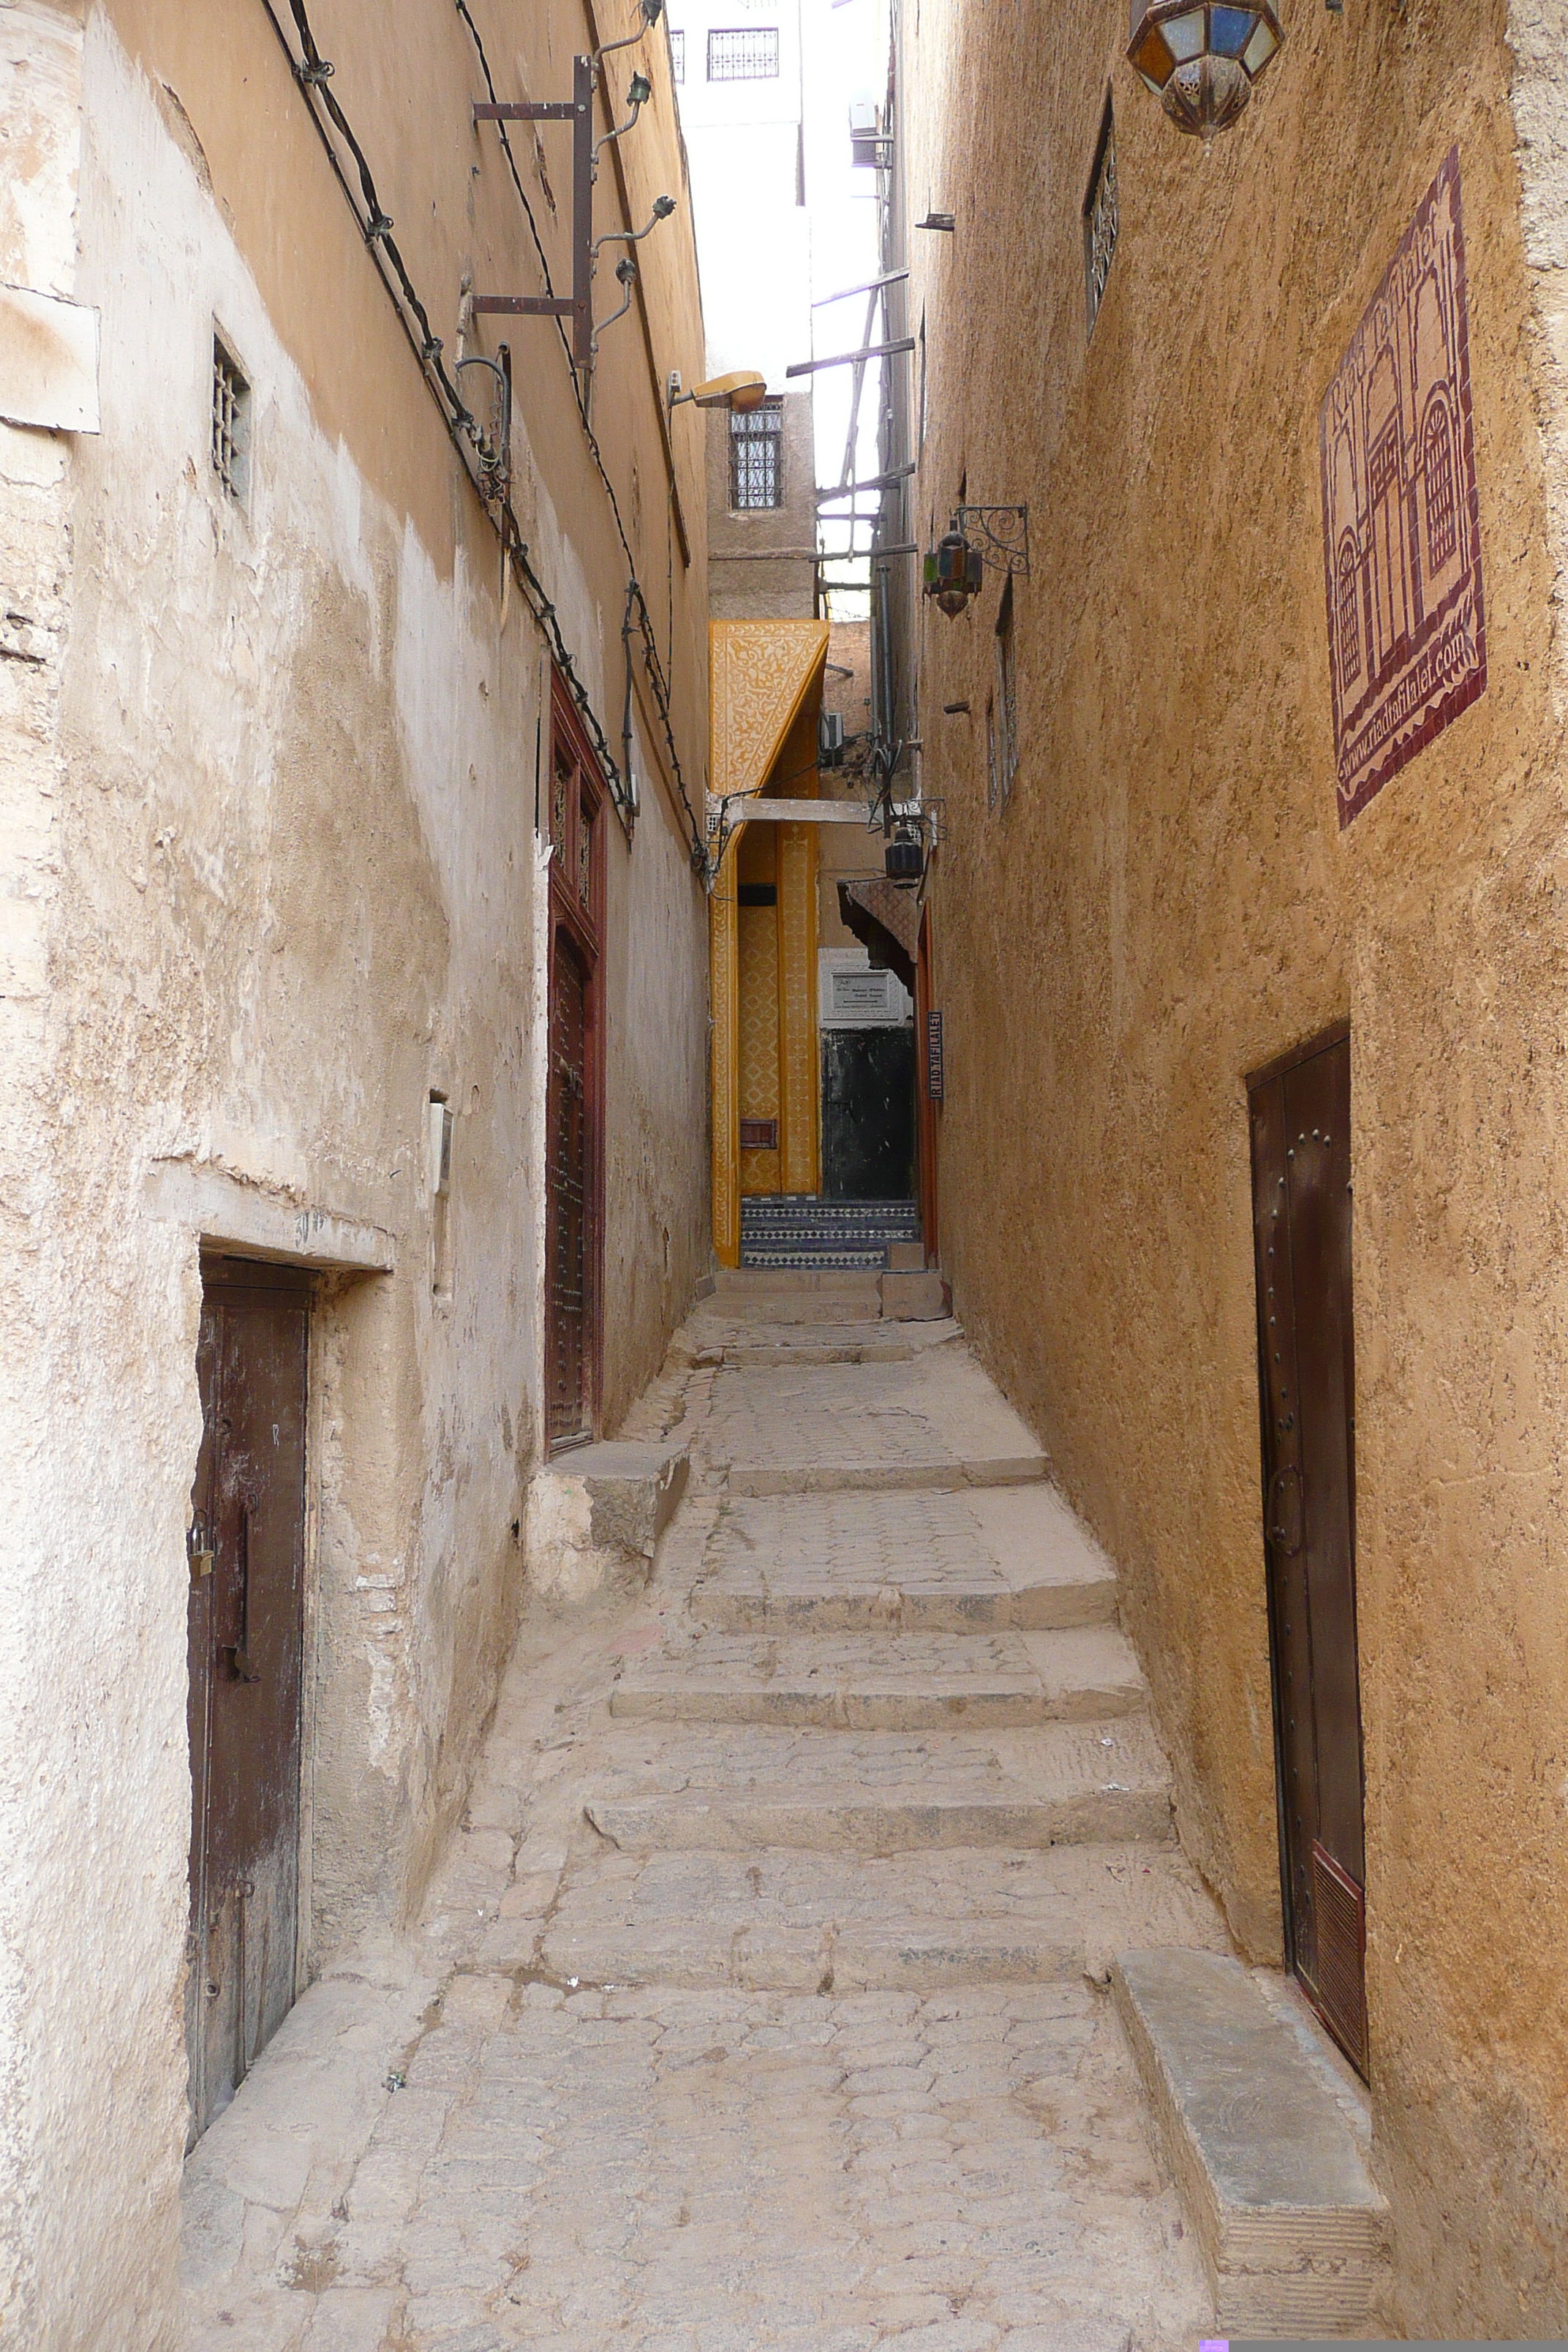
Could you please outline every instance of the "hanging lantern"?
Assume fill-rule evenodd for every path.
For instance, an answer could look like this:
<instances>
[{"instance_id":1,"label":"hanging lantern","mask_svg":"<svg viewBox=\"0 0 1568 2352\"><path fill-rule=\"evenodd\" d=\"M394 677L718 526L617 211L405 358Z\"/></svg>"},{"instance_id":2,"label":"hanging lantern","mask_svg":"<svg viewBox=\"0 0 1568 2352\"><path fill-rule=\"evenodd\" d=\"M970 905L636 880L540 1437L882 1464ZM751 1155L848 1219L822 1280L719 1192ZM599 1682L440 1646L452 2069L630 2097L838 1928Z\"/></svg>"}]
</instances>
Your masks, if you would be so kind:
<instances>
[{"instance_id":1,"label":"hanging lantern","mask_svg":"<svg viewBox=\"0 0 1568 2352\"><path fill-rule=\"evenodd\" d=\"M925 867L925 847L921 830L907 823L901 823L896 834L885 845L884 860L886 878L897 887L906 888L918 887L923 876Z\"/></svg>"},{"instance_id":2,"label":"hanging lantern","mask_svg":"<svg viewBox=\"0 0 1568 2352\"><path fill-rule=\"evenodd\" d=\"M1284 36L1273 0L1131 0L1131 37L1126 55L1149 89L1161 98L1166 113L1179 130L1206 139L1235 122L1248 103L1253 85L1270 62Z\"/></svg>"},{"instance_id":3,"label":"hanging lantern","mask_svg":"<svg viewBox=\"0 0 1568 2352\"><path fill-rule=\"evenodd\" d=\"M983 582L984 565L979 551L971 547L960 530L952 527L924 559L924 593L933 596L940 611L952 617L963 612L971 597L979 592Z\"/></svg>"}]
</instances>

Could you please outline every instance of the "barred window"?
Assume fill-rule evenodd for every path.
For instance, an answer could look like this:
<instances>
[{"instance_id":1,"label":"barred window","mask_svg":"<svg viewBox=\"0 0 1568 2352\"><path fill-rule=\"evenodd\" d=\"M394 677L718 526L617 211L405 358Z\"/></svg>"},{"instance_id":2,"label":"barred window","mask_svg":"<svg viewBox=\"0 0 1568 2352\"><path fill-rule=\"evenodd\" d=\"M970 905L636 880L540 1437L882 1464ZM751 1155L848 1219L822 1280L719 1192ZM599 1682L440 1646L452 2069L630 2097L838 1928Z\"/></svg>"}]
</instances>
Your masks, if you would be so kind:
<instances>
[{"instance_id":1,"label":"barred window","mask_svg":"<svg viewBox=\"0 0 1568 2352\"><path fill-rule=\"evenodd\" d=\"M685 78L685 32L669 26L668 31L672 66L673 78L677 84L683 84Z\"/></svg>"},{"instance_id":2,"label":"barred window","mask_svg":"<svg viewBox=\"0 0 1568 2352\"><path fill-rule=\"evenodd\" d=\"M994 783L992 805L999 810L1006 807L1017 767L1018 749L1014 619L1013 581L1010 575L1004 585L995 631L995 685L993 723L994 737L993 758Z\"/></svg>"},{"instance_id":3,"label":"barred window","mask_svg":"<svg viewBox=\"0 0 1568 2352\"><path fill-rule=\"evenodd\" d=\"M750 414L731 414L730 420L730 506L734 510L774 509L784 505L782 447L783 400L775 396Z\"/></svg>"},{"instance_id":4,"label":"barred window","mask_svg":"<svg viewBox=\"0 0 1568 2352\"><path fill-rule=\"evenodd\" d=\"M1094 163L1083 207L1083 229L1088 337L1092 335L1108 279L1119 232L1119 204L1114 121L1110 98L1108 93Z\"/></svg>"},{"instance_id":5,"label":"barred window","mask_svg":"<svg viewBox=\"0 0 1568 2352\"><path fill-rule=\"evenodd\" d=\"M778 27L770 26L711 29L708 35L707 76L710 82L777 78L780 72L780 46Z\"/></svg>"},{"instance_id":6,"label":"barred window","mask_svg":"<svg viewBox=\"0 0 1568 2352\"><path fill-rule=\"evenodd\" d=\"M1458 539L1453 438L1447 410L1441 397L1435 394L1428 407L1423 438L1423 473L1426 499L1429 572L1434 578L1452 560Z\"/></svg>"},{"instance_id":7,"label":"barred window","mask_svg":"<svg viewBox=\"0 0 1568 2352\"><path fill-rule=\"evenodd\" d=\"M225 491L241 507L248 501L250 453L250 387L233 357L216 335L213 349L211 443L212 463Z\"/></svg>"},{"instance_id":8,"label":"barred window","mask_svg":"<svg viewBox=\"0 0 1568 2352\"><path fill-rule=\"evenodd\" d=\"M1342 694L1348 699L1350 689L1360 677L1362 668L1360 614L1359 568L1353 538L1347 533L1340 548L1337 575L1338 625Z\"/></svg>"}]
</instances>

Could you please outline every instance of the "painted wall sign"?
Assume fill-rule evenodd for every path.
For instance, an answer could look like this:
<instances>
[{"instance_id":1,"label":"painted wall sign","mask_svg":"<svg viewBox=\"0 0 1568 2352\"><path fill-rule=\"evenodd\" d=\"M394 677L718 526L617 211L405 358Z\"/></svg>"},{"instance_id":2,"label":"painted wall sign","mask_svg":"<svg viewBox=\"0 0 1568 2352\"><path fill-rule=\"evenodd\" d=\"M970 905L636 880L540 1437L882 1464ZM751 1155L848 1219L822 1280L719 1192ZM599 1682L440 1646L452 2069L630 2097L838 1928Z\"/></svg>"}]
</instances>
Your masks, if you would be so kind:
<instances>
[{"instance_id":1,"label":"painted wall sign","mask_svg":"<svg viewBox=\"0 0 1568 2352\"><path fill-rule=\"evenodd\" d=\"M927 1093L930 1099L939 1103L944 1100L943 1037L943 1015L941 1010L930 1010L927 1015Z\"/></svg>"},{"instance_id":2,"label":"painted wall sign","mask_svg":"<svg viewBox=\"0 0 1568 2352\"><path fill-rule=\"evenodd\" d=\"M1458 150L1450 152L1391 262L1328 389L1321 414L1321 456L1328 626L1340 822L1345 827L1394 774L1485 690L1486 651L1468 342L1468 316Z\"/></svg>"}]
</instances>

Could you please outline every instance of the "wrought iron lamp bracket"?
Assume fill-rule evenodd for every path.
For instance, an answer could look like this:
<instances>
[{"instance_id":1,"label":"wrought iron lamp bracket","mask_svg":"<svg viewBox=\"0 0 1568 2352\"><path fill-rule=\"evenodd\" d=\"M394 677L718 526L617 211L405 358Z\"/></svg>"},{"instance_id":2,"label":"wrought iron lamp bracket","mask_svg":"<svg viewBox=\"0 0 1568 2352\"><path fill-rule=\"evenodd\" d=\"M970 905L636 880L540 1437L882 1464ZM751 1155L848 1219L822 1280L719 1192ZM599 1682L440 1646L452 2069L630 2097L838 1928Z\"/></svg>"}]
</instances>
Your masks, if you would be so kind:
<instances>
[{"instance_id":1,"label":"wrought iron lamp bracket","mask_svg":"<svg viewBox=\"0 0 1568 2352\"><path fill-rule=\"evenodd\" d=\"M990 568L1026 576L1029 572L1027 503L1016 506L988 505L963 505L955 511L954 527Z\"/></svg>"}]
</instances>

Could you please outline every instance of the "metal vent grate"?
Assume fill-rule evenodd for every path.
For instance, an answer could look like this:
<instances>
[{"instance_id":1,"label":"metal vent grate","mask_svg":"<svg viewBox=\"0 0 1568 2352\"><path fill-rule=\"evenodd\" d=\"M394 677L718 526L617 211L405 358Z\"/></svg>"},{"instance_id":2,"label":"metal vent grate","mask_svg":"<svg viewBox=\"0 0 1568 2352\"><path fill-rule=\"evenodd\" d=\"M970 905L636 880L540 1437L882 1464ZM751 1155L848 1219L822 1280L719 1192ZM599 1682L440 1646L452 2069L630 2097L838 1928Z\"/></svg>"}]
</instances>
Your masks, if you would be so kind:
<instances>
[{"instance_id":1,"label":"metal vent grate","mask_svg":"<svg viewBox=\"0 0 1568 2352\"><path fill-rule=\"evenodd\" d=\"M1317 1999L1324 2022L1363 2078L1368 2073L1368 2058L1364 1974L1364 1893L1314 1838L1311 1847L1312 1899L1315 1921Z\"/></svg>"},{"instance_id":2,"label":"metal vent grate","mask_svg":"<svg viewBox=\"0 0 1568 2352\"><path fill-rule=\"evenodd\" d=\"M226 493L242 506L247 502L249 488L250 386L219 338L215 337L213 350L212 406L212 463Z\"/></svg>"},{"instance_id":3,"label":"metal vent grate","mask_svg":"<svg viewBox=\"0 0 1568 2352\"><path fill-rule=\"evenodd\" d=\"M778 1123L777 1119L742 1117L740 1121L740 1148L743 1150L773 1151L778 1149Z\"/></svg>"}]
</instances>

